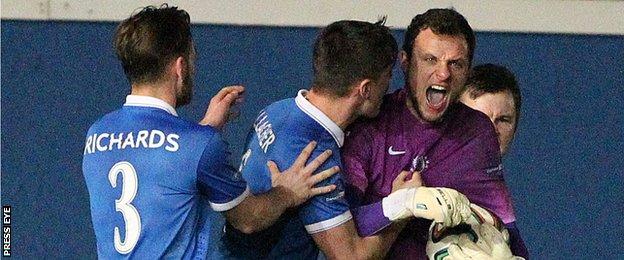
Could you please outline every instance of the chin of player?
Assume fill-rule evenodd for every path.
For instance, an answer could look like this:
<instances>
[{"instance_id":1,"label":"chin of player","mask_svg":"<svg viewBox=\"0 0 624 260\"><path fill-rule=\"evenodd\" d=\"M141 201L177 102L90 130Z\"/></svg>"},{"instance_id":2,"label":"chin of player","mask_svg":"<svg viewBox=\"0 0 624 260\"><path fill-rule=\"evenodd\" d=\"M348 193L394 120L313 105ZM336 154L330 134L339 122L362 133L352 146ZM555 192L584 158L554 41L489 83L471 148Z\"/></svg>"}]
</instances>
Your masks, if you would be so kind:
<instances>
[{"instance_id":1,"label":"chin of player","mask_svg":"<svg viewBox=\"0 0 624 260\"><path fill-rule=\"evenodd\" d=\"M435 122L440 120L446 111L448 107L448 101L445 101L443 105L441 106L436 107L430 106L427 101L419 110L422 119L428 122Z\"/></svg>"}]
</instances>

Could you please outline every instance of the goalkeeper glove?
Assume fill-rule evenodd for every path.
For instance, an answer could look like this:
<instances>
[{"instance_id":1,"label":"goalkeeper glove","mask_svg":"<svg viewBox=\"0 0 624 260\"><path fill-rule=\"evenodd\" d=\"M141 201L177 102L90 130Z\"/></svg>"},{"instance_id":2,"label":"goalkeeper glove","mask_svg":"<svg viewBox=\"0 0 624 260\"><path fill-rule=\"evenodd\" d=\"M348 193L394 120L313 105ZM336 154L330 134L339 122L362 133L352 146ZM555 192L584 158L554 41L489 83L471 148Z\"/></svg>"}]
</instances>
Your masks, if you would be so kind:
<instances>
[{"instance_id":1,"label":"goalkeeper glove","mask_svg":"<svg viewBox=\"0 0 624 260\"><path fill-rule=\"evenodd\" d=\"M452 189L447 188L417 187L397 190L386 197L382 200L382 207L384 215L392 221L403 219L413 216L423 218L430 219L436 222L441 223L445 226L455 226L469 218L471 214L470 203L464 195Z\"/></svg>"},{"instance_id":2,"label":"goalkeeper glove","mask_svg":"<svg viewBox=\"0 0 624 260\"><path fill-rule=\"evenodd\" d=\"M509 247L505 241L504 234L498 231L494 226L487 223L483 223L475 230L478 234L478 239L476 243L471 240L466 234L461 234L457 243L449 246L448 251L448 255L444 258L445 260L468 259L491 260L524 260L524 258L516 256L513 256Z\"/></svg>"}]
</instances>

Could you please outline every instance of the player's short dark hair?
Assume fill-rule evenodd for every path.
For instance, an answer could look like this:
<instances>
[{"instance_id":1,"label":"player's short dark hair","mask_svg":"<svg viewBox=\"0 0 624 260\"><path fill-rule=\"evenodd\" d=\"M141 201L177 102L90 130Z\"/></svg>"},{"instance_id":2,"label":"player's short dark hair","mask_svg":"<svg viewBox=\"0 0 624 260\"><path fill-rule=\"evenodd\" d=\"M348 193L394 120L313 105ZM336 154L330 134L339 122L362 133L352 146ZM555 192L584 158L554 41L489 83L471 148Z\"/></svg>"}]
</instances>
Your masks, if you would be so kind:
<instances>
[{"instance_id":1,"label":"player's short dark hair","mask_svg":"<svg viewBox=\"0 0 624 260\"><path fill-rule=\"evenodd\" d=\"M337 97L342 97L346 95L354 83L365 79L378 80L385 71L393 66L396 60L398 50L398 46L388 27L385 26L385 17L375 23L371 23L362 21L346 20L334 22L321 31L314 44L313 59L314 76L313 89Z\"/></svg>"},{"instance_id":2,"label":"player's short dark hair","mask_svg":"<svg viewBox=\"0 0 624 260\"><path fill-rule=\"evenodd\" d=\"M187 12L176 7L164 4L159 7L148 6L122 22L117 28L114 38L114 46L117 56L121 62L125 73L131 83L151 83L159 81L162 77L166 68L170 61L180 56L189 58L192 47L192 37L190 29L190 17Z\"/></svg>"},{"instance_id":3,"label":"player's short dark hair","mask_svg":"<svg viewBox=\"0 0 624 260\"><path fill-rule=\"evenodd\" d=\"M459 13L453 9L430 9L424 13L415 16L408 27L404 38L403 49L407 54L408 59L411 59L415 40L420 32L428 28L438 35L461 36L464 38L467 43L469 62L472 63L473 56L476 42L474 33L471 27L465 18Z\"/></svg>"},{"instance_id":4,"label":"player's short dark hair","mask_svg":"<svg viewBox=\"0 0 624 260\"><path fill-rule=\"evenodd\" d=\"M507 67L489 63L476 66L470 72L465 86L465 90L471 99L475 99L487 93L494 94L509 91L513 97L516 115L516 125L519 120L521 107L521 93L515 76Z\"/></svg>"}]
</instances>

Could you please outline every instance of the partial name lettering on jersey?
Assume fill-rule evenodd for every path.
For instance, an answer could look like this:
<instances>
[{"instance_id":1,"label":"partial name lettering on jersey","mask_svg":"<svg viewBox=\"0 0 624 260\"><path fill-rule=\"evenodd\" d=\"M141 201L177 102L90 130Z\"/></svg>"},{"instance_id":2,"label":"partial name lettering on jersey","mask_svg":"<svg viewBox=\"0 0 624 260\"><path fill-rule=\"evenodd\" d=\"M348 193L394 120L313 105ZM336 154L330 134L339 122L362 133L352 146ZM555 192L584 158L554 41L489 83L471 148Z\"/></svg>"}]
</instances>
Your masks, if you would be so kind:
<instances>
[{"instance_id":1,"label":"partial name lettering on jersey","mask_svg":"<svg viewBox=\"0 0 624 260\"><path fill-rule=\"evenodd\" d=\"M151 130L143 130L126 132L96 133L89 135L86 140L84 152L84 155L115 150L141 148L162 148L167 151L172 152L178 152L180 135L175 133L167 133L160 130L155 129Z\"/></svg>"},{"instance_id":2,"label":"partial name lettering on jersey","mask_svg":"<svg viewBox=\"0 0 624 260\"><path fill-rule=\"evenodd\" d=\"M274 142L276 138L271 124L268 119L268 116L265 110L262 110L253 125L258 139L259 145L263 152L266 153L270 145Z\"/></svg>"}]
</instances>

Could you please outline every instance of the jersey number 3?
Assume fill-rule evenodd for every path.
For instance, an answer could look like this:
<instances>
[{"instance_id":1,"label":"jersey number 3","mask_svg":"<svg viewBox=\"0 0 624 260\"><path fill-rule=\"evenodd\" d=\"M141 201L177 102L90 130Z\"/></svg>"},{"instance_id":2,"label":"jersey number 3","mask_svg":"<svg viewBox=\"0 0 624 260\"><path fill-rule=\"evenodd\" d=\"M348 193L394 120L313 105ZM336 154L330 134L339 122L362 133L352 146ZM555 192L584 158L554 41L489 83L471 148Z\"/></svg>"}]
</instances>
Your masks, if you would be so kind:
<instances>
[{"instance_id":1,"label":"jersey number 3","mask_svg":"<svg viewBox=\"0 0 624 260\"><path fill-rule=\"evenodd\" d=\"M122 161L115 164L110 170L108 174L109 181L113 188L116 188L117 184L117 177L120 172L122 176L122 187L121 197L115 201L115 205L116 211L121 212L123 216L125 224L125 236L123 242L121 241L119 227L114 227L114 244L116 251L122 254L126 254L132 251L137 244L141 230L141 221L139 213L131 203L137 193L138 183L137 173L132 164L126 161Z\"/></svg>"}]
</instances>

